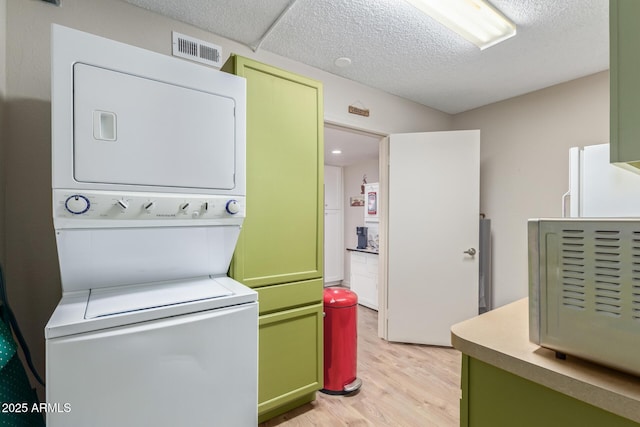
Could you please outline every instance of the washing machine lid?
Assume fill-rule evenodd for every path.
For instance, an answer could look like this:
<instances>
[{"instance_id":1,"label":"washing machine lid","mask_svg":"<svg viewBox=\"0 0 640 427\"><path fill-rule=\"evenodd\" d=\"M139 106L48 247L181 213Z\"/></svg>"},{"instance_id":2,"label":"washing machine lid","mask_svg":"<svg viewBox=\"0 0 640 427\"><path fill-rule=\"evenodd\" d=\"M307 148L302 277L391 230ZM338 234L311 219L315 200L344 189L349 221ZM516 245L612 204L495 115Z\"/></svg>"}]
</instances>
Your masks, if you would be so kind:
<instances>
[{"instance_id":1,"label":"washing machine lid","mask_svg":"<svg viewBox=\"0 0 640 427\"><path fill-rule=\"evenodd\" d=\"M92 289L89 295L85 317L87 319L165 306L232 295L231 291L209 278L201 278L184 281L176 281L109 288Z\"/></svg>"},{"instance_id":2,"label":"washing machine lid","mask_svg":"<svg viewBox=\"0 0 640 427\"><path fill-rule=\"evenodd\" d=\"M162 319L173 318L179 321L178 317L187 314L243 306L247 304L257 304L257 292L226 276L202 277L184 280L140 285L114 287L110 292L99 291L97 299L94 291L92 309L88 309L92 290L75 291L64 293L62 299L54 311L45 328L45 338L49 339L85 333L90 333ZM137 305L129 304L123 301L131 297L140 301ZM172 299L161 295L174 296L179 293L180 297ZM204 298L195 300L192 298ZM218 295L214 297L206 296Z\"/></svg>"}]
</instances>

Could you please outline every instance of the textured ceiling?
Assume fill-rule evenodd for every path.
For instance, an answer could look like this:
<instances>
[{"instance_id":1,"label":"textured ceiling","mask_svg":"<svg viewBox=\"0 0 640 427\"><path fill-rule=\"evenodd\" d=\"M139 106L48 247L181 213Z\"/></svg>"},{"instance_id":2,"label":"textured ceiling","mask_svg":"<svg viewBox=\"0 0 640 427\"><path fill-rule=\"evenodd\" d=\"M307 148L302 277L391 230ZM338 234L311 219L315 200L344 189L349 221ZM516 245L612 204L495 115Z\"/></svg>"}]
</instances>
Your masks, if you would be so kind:
<instances>
[{"instance_id":1,"label":"textured ceiling","mask_svg":"<svg viewBox=\"0 0 640 427\"><path fill-rule=\"evenodd\" d=\"M448 113L458 113L556 84L608 69L608 0L494 0L490 1L516 24L518 33L515 37L483 51L419 12L403 0L124 0L126 1L253 47L262 41L259 48L388 92ZM333 62L340 57L350 57L352 65L345 68L338 68Z\"/></svg>"}]
</instances>

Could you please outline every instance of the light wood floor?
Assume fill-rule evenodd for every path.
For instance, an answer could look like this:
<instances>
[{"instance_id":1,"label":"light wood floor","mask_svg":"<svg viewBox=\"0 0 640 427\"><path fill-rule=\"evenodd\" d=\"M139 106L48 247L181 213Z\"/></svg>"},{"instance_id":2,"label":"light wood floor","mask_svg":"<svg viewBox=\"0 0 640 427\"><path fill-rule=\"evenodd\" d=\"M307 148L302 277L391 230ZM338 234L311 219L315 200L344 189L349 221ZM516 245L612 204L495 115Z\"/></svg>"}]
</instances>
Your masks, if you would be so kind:
<instances>
[{"instance_id":1,"label":"light wood floor","mask_svg":"<svg viewBox=\"0 0 640 427\"><path fill-rule=\"evenodd\" d=\"M461 355L456 349L418 345L390 343L377 337L377 312L359 305L358 312L358 366L357 375L363 382L361 390L352 396L331 396L318 392L315 401L261 424L260 427L284 426L382 426L405 427L454 427L459 425L459 408Z\"/></svg>"}]
</instances>

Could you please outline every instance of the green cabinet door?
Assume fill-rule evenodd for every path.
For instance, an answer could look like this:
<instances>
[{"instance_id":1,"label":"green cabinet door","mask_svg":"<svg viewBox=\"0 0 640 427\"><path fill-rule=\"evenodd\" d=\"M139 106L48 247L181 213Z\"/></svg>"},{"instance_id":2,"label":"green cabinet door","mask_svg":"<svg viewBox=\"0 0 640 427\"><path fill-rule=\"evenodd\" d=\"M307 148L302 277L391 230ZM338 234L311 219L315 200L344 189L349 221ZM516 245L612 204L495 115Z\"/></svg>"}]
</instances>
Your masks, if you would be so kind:
<instances>
[{"instance_id":1,"label":"green cabinet door","mask_svg":"<svg viewBox=\"0 0 640 427\"><path fill-rule=\"evenodd\" d=\"M259 421L261 422L315 399L315 392L322 387L323 379L322 360L322 337L323 305L319 303L313 305L259 316L259 376L258 407Z\"/></svg>"},{"instance_id":2,"label":"green cabinet door","mask_svg":"<svg viewBox=\"0 0 640 427\"><path fill-rule=\"evenodd\" d=\"M588 404L584 402L513 374L499 368L463 354L462 365L462 398L460 404L460 427L537 427L544 426L553 427L557 426L604 427L638 427L637 423Z\"/></svg>"},{"instance_id":3,"label":"green cabinet door","mask_svg":"<svg viewBox=\"0 0 640 427\"><path fill-rule=\"evenodd\" d=\"M323 261L323 112L321 83L239 56L232 56L222 69L246 78L247 84L247 213L231 267L231 276L249 287L255 287L322 277Z\"/></svg>"},{"instance_id":4,"label":"green cabinet door","mask_svg":"<svg viewBox=\"0 0 640 427\"><path fill-rule=\"evenodd\" d=\"M610 133L610 159L612 163L619 163L640 168L640 78L640 50L637 43L640 38L640 0L610 0Z\"/></svg>"},{"instance_id":5,"label":"green cabinet door","mask_svg":"<svg viewBox=\"0 0 640 427\"><path fill-rule=\"evenodd\" d=\"M260 422L264 421L315 399L315 392L323 386L323 306L322 301L323 279L313 279L305 281L267 286L257 288L260 314L259 323L258 414Z\"/></svg>"}]
</instances>

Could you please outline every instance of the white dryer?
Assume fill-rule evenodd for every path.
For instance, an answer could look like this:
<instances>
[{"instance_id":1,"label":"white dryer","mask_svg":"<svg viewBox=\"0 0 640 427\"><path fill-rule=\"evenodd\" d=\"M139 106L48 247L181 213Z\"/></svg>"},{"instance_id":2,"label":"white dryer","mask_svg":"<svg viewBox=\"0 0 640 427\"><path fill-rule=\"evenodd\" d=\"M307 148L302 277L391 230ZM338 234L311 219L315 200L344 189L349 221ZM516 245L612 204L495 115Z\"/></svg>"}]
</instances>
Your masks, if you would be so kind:
<instances>
[{"instance_id":1,"label":"white dryer","mask_svg":"<svg viewBox=\"0 0 640 427\"><path fill-rule=\"evenodd\" d=\"M53 214L63 295L45 329L48 426L257 426L257 349L258 313L256 292L226 276L245 214L245 80L212 69L59 26L52 26L52 100Z\"/></svg>"}]
</instances>

